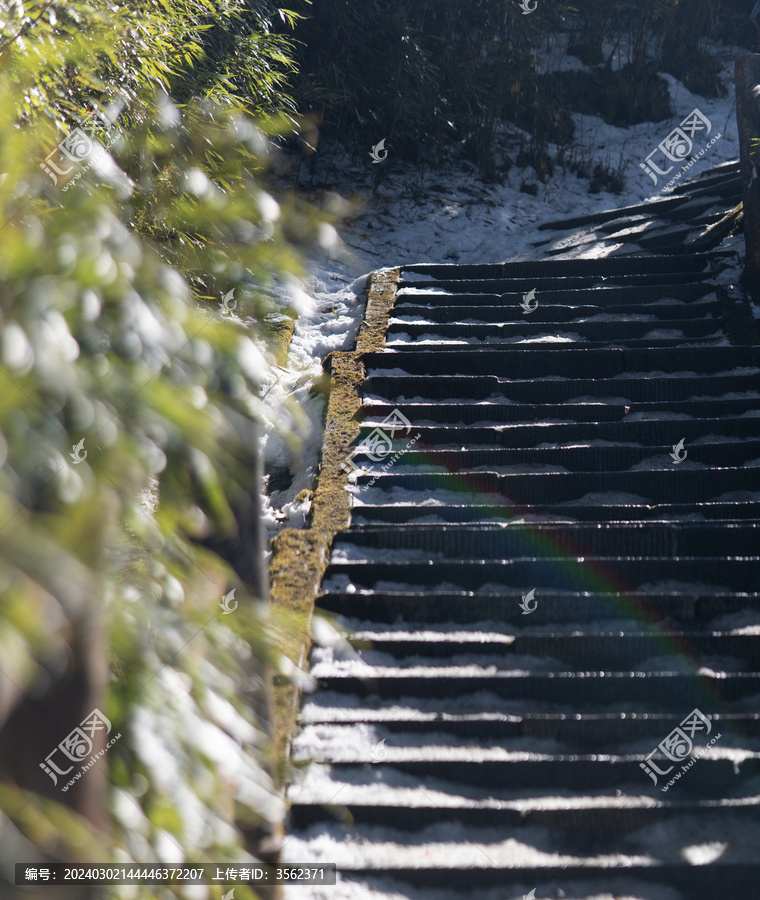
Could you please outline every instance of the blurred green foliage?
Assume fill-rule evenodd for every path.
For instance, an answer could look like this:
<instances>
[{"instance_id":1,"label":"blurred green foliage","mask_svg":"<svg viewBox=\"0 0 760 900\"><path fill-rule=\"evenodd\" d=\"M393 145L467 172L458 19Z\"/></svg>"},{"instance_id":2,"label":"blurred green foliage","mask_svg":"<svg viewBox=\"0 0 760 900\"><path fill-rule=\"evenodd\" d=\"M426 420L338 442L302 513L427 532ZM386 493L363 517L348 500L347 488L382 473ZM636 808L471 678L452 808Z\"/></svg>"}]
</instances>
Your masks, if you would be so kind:
<instances>
[{"instance_id":1,"label":"blurred green foliage","mask_svg":"<svg viewBox=\"0 0 760 900\"><path fill-rule=\"evenodd\" d=\"M84 621L102 619L110 674L104 711L122 737L108 752L110 832L98 835L66 807L0 776L0 865L6 874L12 848L35 846L50 858L219 861L245 859L246 832L274 828L281 814L261 711L268 665L278 666L277 632L288 624L274 621L265 602L249 594L228 563L207 547L236 533L236 501L260 489L253 481L259 426L287 431L300 414L294 407L266 407L260 398L271 373L261 325L274 307L260 288L301 275L301 249L334 239L327 216L289 196L272 197L274 137L295 132L294 104L284 88L292 66L289 41L272 20L293 24L295 16L267 2L192 0L130 0L120 5L75 0L22 0L0 11L0 624L0 729L24 697L38 696L66 669ZM50 751L67 731L54 721L44 724ZM233 587L238 610L223 616L219 601ZM235 317L222 309L221 297L235 296ZM70 454L80 441L87 458L77 463ZM149 888L141 897L168 896L168 889Z\"/></svg>"}]
</instances>

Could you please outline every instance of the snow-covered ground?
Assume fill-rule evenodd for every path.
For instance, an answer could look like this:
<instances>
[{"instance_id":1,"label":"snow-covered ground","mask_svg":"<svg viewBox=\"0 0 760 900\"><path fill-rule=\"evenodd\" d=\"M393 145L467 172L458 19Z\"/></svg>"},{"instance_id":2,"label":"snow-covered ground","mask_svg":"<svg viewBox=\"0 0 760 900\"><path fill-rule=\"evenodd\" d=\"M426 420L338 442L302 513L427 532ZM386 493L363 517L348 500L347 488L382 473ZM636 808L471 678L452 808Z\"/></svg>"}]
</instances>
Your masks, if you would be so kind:
<instances>
[{"instance_id":1,"label":"snow-covered ground","mask_svg":"<svg viewBox=\"0 0 760 900\"><path fill-rule=\"evenodd\" d=\"M558 165L546 183L541 183L533 169L513 166L501 184L484 184L472 163L462 162L428 170L387 159L381 164L393 167L376 191L358 191L362 209L339 226L340 244L310 262L310 274L299 296L301 309L285 370L276 370L267 400L275 407L295 400L303 414L290 417L295 441L271 435L264 440L268 469L274 473L267 488L267 525L272 535L282 527L303 527L311 501L300 493L313 487L323 435L325 396L314 391L327 353L352 348L366 304L366 274L379 268L423 262L450 263L496 263L521 259L541 259L544 251L533 244L547 236L536 227L545 222L663 198L664 177L656 187L640 166L660 142L696 108L711 122L711 135L722 135L689 170L688 177L739 156L733 78L733 59L744 51L737 48L719 48L715 51L726 63L721 78L727 89L726 96L710 100L694 94L672 76L663 74L670 87L673 119L624 128L608 125L599 117L574 114L577 149L585 158L623 169L624 192L589 194L589 181ZM537 55L537 69L551 71L585 68L576 58L564 55L565 36L559 36ZM355 183L362 183L373 165L368 148L366 163L345 161L337 191L356 195ZM526 133L510 124L499 133L497 156L515 158ZM578 255L605 256L612 248L593 241ZM521 183L539 183L536 197L520 191ZM613 59L614 69L626 62L624 50ZM731 246L743 256L743 240L732 239ZM695 136L695 152L708 142Z\"/></svg>"},{"instance_id":2,"label":"snow-covered ground","mask_svg":"<svg viewBox=\"0 0 760 900\"><path fill-rule=\"evenodd\" d=\"M670 87L673 120L640 124L626 128L611 126L598 117L575 114L576 140L586 158L616 167L622 159L625 184L622 194L602 193L588 194L589 182L558 165L546 183L542 185L533 169L512 166L502 185L486 185L478 177L474 166L466 162L423 172L412 167L398 167L382 181L375 196L365 197L365 209L339 230L347 246L354 251L357 269L422 262L496 263L520 259L542 259L542 251L532 245L539 237L534 226L550 221L663 198L666 179L660 179L660 190L639 166L673 128L696 108L712 122L711 137L717 132L723 135L687 174L692 176L714 165L739 157L733 78L733 59L744 51L728 47L719 52L726 64L721 77L729 92L723 98L707 99L693 93L669 74L662 75ZM526 133L510 125L496 138L504 154L514 159ZM519 191L523 182L540 184L536 197ZM347 170L347 176L359 176L358 165ZM699 136L695 137L695 151L702 148ZM550 144L552 155L559 149Z\"/></svg>"}]
</instances>

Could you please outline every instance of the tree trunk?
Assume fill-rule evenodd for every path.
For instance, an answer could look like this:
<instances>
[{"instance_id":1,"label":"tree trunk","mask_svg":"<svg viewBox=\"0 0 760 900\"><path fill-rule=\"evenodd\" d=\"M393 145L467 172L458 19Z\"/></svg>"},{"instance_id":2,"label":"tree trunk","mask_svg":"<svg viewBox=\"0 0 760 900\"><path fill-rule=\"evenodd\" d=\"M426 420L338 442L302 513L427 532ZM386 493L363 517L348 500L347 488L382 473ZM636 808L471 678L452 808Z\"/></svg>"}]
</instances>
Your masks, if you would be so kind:
<instances>
[{"instance_id":1,"label":"tree trunk","mask_svg":"<svg viewBox=\"0 0 760 900\"><path fill-rule=\"evenodd\" d=\"M740 145L740 160L744 215L744 227L746 251L744 281L749 291L756 297L760 294L760 153L758 147L753 146L753 141L760 139L760 53L737 57L735 71L737 117Z\"/></svg>"}]
</instances>

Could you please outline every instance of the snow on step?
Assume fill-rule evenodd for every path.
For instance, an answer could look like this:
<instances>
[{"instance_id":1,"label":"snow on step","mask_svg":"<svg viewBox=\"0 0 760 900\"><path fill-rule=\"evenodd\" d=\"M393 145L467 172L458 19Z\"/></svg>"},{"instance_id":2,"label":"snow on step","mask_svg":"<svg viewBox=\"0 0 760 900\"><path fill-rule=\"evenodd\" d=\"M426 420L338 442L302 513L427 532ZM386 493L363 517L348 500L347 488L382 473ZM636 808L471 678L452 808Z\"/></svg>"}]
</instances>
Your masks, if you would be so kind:
<instances>
[{"instance_id":1,"label":"snow on step","mask_svg":"<svg viewBox=\"0 0 760 900\"><path fill-rule=\"evenodd\" d=\"M361 436L366 441L395 408L408 418L417 440L397 435L393 464L359 448L350 482L352 525L336 539L318 603L352 641L312 650L310 671L319 686L304 702L292 752L300 773L290 789L291 829L284 855L290 861L331 861L343 870L337 886L307 896L458 899L476 887L485 900L523 895L543 884L549 896L614 896L659 900L723 895L748 899L760 873L756 859L760 827L760 542L759 349L730 346L707 256L685 255L477 266L414 266L404 270L385 350L364 355L367 380L362 390ZM663 774L656 786L641 767L649 757L667 769L660 743L696 708L705 713L714 743L692 736L697 761L669 784ZM536 289L535 318L519 309L523 294ZM631 222L605 226L628 239L637 229ZM672 457L681 439L687 458Z\"/></svg>"}]
</instances>

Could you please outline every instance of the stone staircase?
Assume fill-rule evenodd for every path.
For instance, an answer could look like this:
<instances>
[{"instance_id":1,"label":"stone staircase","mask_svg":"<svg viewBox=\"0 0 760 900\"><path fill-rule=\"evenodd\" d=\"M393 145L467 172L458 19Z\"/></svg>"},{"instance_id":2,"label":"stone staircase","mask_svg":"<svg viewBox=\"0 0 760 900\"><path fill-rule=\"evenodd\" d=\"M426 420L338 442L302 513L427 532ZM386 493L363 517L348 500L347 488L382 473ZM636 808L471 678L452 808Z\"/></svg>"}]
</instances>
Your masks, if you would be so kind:
<instances>
[{"instance_id":1,"label":"stone staircase","mask_svg":"<svg viewBox=\"0 0 760 900\"><path fill-rule=\"evenodd\" d=\"M353 647L315 647L310 666L318 690L304 698L292 758L311 762L291 789L286 860L337 862L339 886L298 890L297 896L461 898L477 889L479 898L639 898L643 900L755 900L760 867L760 347L738 344L726 325L727 291L713 282L727 260L723 253L688 253L468 266L421 265L403 268L383 350L362 355L361 440L353 456L351 523L335 540L317 606L351 632Z\"/></svg>"}]
</instances>

